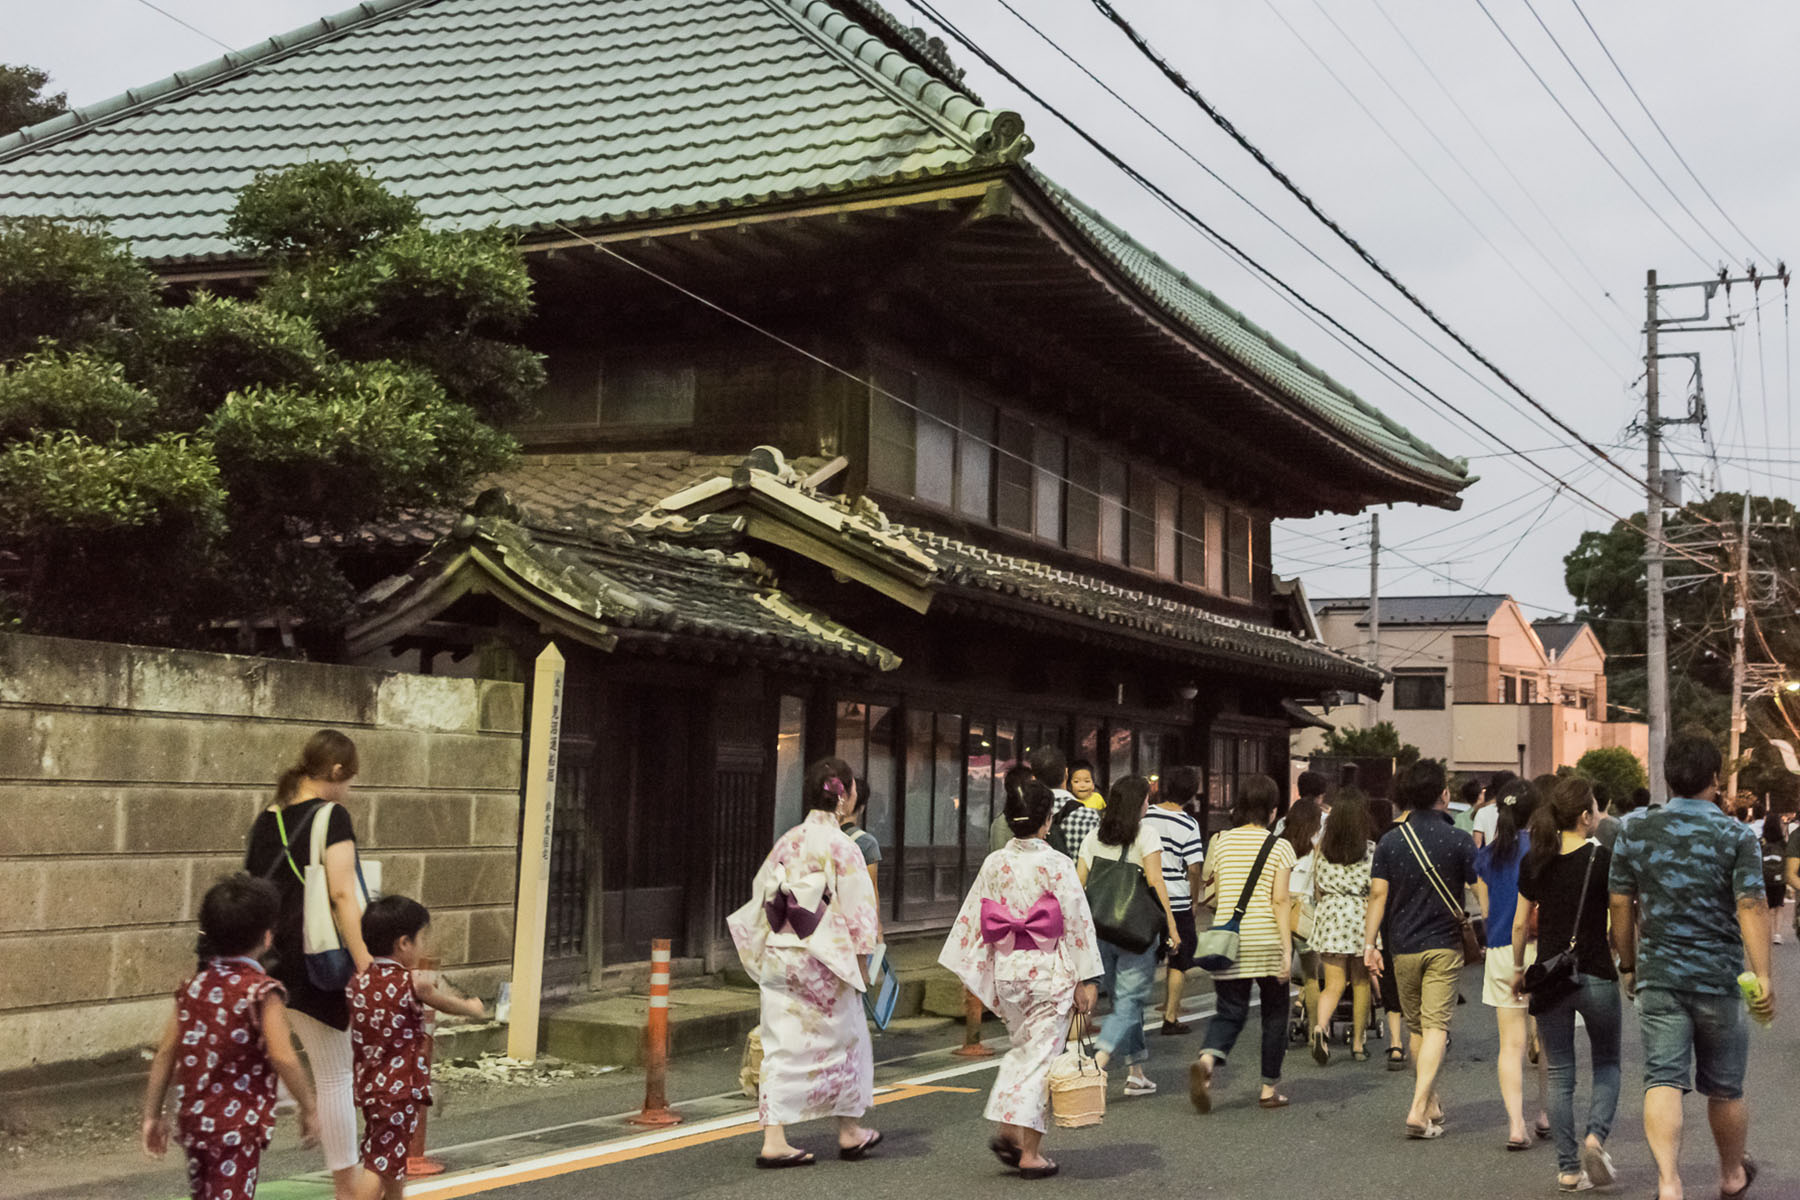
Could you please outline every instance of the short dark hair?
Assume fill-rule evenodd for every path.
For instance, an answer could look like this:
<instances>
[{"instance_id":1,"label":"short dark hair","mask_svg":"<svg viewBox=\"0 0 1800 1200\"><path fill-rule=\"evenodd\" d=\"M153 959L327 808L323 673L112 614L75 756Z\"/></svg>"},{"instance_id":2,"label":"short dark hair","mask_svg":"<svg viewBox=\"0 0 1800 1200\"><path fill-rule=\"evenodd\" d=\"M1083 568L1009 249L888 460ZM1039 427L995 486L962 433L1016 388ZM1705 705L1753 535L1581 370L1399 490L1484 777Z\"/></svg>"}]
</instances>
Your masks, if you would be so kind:
<instances>
[{"instance_id":1,"label":"short dark hair","mask_svg":"<svg viewBox=\"0 0 1800 1200\"><path fill-rule=\"evenodd\" d=\"M1328 789L1328 785L1324 775L1318 771L1307 770L1300 773L1296 782L1298 796L1302 798L1315 798L1324 796Z\"/></svg>"},{"instance_id":2,"label":"short dark hair","mask_svg":"<svg viewBox=\"0 0 1800 1200\"><path fill-rule=\"evenodd\" d=\"M1651 793L1647 787L1638 787L1633 790L1629 799L1626 811L1634 811L1638 809L1648 807Z\"/></svg>"},{"instance_id":3,"label":"short dark hair","mask_svg":"<svg viewBox=\"0 0 1800 1200\"><path fill-rule=\"evenodd\" d=\"M1062 752L1054 746L1042 746L1032 750L1027 754L1026 761L1036 779L1051 788L1063 787L1068 774L1067 762Z\"/></svg>"},{"instance_id":4,"label":"short dark hair","mask_svg":"<svg viewBox=\"0 0 1800 1200\"><path fill-rule=\"evenodd\" d=\"M1406 770L1396 789L1396 799L1401 806L1410 811L1418 811L1432 809L1444 794L1447 784L1445 769L1440 762L1430 759L1421 759Z\"/></svg>"},{"instance_id":5,"label":"short dark hair","mask_svg":"<svg viewBox=\"0 0 1800 1200\"><path fill-rule=\"evenodd\" d=\"M385 956L392 953L398 940L403 937L416 937L430 922L429 910L416 900L401 895L387 895L373 901L363 913L361 924L364 942L371 955Z\"/></svg>"},{"instance_id":6,"label":"short dark hair","mask_svg":"<svg viewBox=\"0 0 1800 1200\"><path fill-rule=\"evenodd\" d=\"M1177 766L1170 770L1161 780L1161 792L1162 802L1173 803L1184 806L1190 802L1198 795L1200 788L1200 775L1198 770L1191 766Z\"/></svg>"},{"instance_id":7,"label":"short dark hair","mask_svg":"<svg viewBox=\"0 0 1800 1200\"><path fill-rule=\"evenodd\" d=\"M1463 782L1460 788L1460 796L1462 801L1472 806L1479 801L1483 788L1481 780L1471 777Z\"/></svg>"},{"instance_id":8,"label":"short dark hair","mask_svg":"<svg viewBox=\"0 0 1800 1200\"><path fill-rule=\"evenodd\" d=\"M1716 744L1708 736L1684 735L1671 739L1664 757L1664 771L1671 791L1680 797L1695 798L1716 782L1722 766L1722 756Z\"/></svg>"},{"instance_id":9,"label":"short dark hair","mask_svg":"<svg viewBox=\"0 0 1800 1200\"><path fill-rule=\"evenodd\" d=\"M841 797L849 794L855 785L855 776L848 763L838 757L820 759L807 768L802 787L803 811L834 811Z\"/></svg>"},{"instance_id":10,"label":"short dark hair","mask_svg":"<svg viewBox=\"0 0 1800 1200\"><path fill-rule=\"evenodd\" d=\"M1029 777L1016 792L1009 790L1004 809L1007 824L1014 835L1021 838L1034 836L1050 817L1055 798L1049 787Z\"/></svg>"},{"instance_id":11,"label":"short dark hair","mask_svg":"<svg viewBox=\"0 0 1800 1200\"><path fill-rule=\"evenodd\" d=\"M241 872L220 878L204 895L199 914L199 936L195 950L201 962L214 957L251 955L260 950L264 935L273 928L280 910L280 895L272 883Z\"/></svg>"},{"instance_id":12,"label":"short dark hair","mask_svg":"<svg viewBox=\"0 0 1800 1200\"><path fill-rule=\"evenodd\" d=\"M1269 824L1280 798L1280 789L1273 779L1266 775L1258 774L1246 777L1240 782L1236 804L1234 808L1234 818L1240 823Z\"/></svg>"},{"instance_id":13,"label":"short dark hair","mask_svg":"<svg viewBox=\"0 0 1800 1200\"><path fill-rule=\"evenodd\" d=\"M1078 771L1087 771L1091 776L1096 774L1094 764L1090 761L1084 758L1071 761L1068 765L1068 771L1071 776Z\"/></svg>"}]
</instances>

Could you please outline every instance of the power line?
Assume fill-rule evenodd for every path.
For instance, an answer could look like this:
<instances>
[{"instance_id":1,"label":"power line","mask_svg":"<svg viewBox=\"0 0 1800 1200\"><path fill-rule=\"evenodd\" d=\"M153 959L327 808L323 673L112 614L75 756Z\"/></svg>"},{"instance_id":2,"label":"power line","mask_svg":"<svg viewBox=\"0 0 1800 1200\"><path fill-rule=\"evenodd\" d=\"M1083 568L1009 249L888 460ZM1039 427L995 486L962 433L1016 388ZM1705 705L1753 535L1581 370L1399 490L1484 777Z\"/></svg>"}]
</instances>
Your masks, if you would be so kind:
<instances>
[{"instance_id":1,"label":"power line","mask_svg":"<svg viewBox=\"0 0 1800 1200\"><path fill-rule=\"evenodd\" d=\"M1431 309L1370 252L1323 211L1317 203L1303 191L1148 43L1140 33L1106 0L1090 0L1127 37L1137 49L1263 167L1328 228L1445 334L1557 427L1607 463L1635 487L1639 485L1638 474L1622 466L1529 393Z\"/></svg>"},{"instance_id":2,"label":"power line","mask_svg":"<svg viewBox=\"0 0 1800 1200\"><path fill-rule=\"evenodd\" d=\"M136 0L139 4L158 13L199 36L221 47L228 52L234 52L236 48L150 0Z\"/></svg>"},{"instance_id":3,"label":"power line","mask_svg":"<svg viewBox=\"0 0 1800 1200\"><path fill-rule=\"evenodd\" d=\"M1007 0L997 2L1051 48L1180 153L1340 281L1453 368L1525 418L1538 421L1515 402L1437 344L1362 287L1202 161L1189 148L1091 70ZM1110 160L1111 154L1058 109L986 54L939 13L915 2L913 7L937 22L945 31ZM1257 273L1262 269L1251 260L1243 259L1244 264L1254 269L1252 277L1298 311L1301 315L1403 392L1424 403L1424 399L1325 324L1304 305ZM1220 240L1211 228L1196 220L1185 208L1171 201L1160 188L1137 175L1134 170L1114 161L1123 172L1230 255L1243 258L1232 244ZM1356 337L1357 343L1442 403L1442 398Z\"/></svg>"},{"instance_id":4,"label":"power line","mask_svg":"<svg viewBox=\"0 0 1800 1200\"><path fill-rule=\"evenodd\" d=\"M1477 5L1540 86L1593 150L1667 231L1711 271L1715 266L1662 215L1605 152L1568 108L1492 13L1484 0L1476 0Z\"/></svg>"},{"instance_id":5,"label":"power line","mask_svg":"<svg viewBox=\"0 0 1800 1200\"><path fill-rule=\"evenodd\" d=\"M1526 8L1560 55L1615 129L1663 188L1690 219L1724 254L1729 261L1734 254L1691 209L1650 161L1591 84L1530 0L1523 0Z\"/></svg>"},{"instance_id":6,"label":"power line","mask_svg":"<svg viewBox=\"0 0 1800 1200\"><path fill-rule=\"evenodd\" d=\"M1289 19L1277 8L1273 0L1263 0L1266 7L1423 178L1529 290L1551 311L1561 319L1570 332L1611 371L1618 370L1615 361L1599 350L1554 307L1551 302L1423 165L1412 155L1389 128ZM1629 349L1629 344L1538 245L1427 122L1318 0L1312 3L1389 92L1555 276L1597 321Z\"/></svg>"},{"instance_id":7,"label":"power line","mask_svg":"<svg viewBox=\"0 0 1800 1200\"><path fill-rule=\"evenodd\" d=\"M1407 50L1522 194L1567 252L1622 315L1630 316L1578 250L1562 232L1561 223L1553 219L1538 201L1533 193L1483 131L1481 127L1459 101L1435 70L1427 57L1420 52L1401 26L1391 16L1381 0L1370 1Z\"/></svg>"},{"instance_id":8,"label":"power line","mask_svg":"<svg viewBox=\"0 0 1800 1200\"><path fill-rule=\"evenodd\" d=\"M1713 195L1697 172L1691 167L1645 102L1608 46L1581 6L1580 0L1570 0L1573 6L1632 96L1670 150L1713 206L1759 258L1766 262L1771 261L1769 256L1762 252Z\"/></svg>"}]
</instances>

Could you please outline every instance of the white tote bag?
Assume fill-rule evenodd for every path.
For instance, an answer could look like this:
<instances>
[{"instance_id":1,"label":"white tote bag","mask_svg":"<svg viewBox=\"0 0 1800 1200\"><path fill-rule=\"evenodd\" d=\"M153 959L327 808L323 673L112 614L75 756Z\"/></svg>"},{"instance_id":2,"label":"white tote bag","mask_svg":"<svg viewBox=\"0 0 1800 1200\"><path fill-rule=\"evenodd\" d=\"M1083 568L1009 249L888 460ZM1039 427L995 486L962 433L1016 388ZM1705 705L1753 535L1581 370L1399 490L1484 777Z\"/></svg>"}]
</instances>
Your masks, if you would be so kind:
<instances>
[{"instance_id":1,"label":"white tote bag","mask_svg":"<svg viewBox=\"0 0 1800 1200\"><path fill-rule=\"evenodd\" d=\"M342 991L354 973L354 964L337 927L323 861L332 805L324 804L312 817L309 864L304 875L302 946L308 978L314 986L327 991ZM372 898L379 895L380 871L378 862L363 863L358 854L356 861L358 912L364 911Z\"/></svg>"}]
</instances>

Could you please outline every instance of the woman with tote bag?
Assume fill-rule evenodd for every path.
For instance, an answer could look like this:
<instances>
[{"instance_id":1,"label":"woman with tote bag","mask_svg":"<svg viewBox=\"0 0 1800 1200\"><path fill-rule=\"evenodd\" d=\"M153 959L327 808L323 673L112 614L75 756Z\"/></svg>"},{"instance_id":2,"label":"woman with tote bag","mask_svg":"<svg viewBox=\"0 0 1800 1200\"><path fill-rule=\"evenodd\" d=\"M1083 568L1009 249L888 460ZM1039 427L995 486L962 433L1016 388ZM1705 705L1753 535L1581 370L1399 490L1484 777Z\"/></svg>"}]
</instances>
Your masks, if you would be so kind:
<instances>
[{"instance_id":1,"label":"woman with tote bag","mask_svg":"<svg viewBox=\"0 0 1800 1200\"><path fill-rule=\"evenodd\" d=\"M1259 774L1241 782L1236 814L1238 825L1215 836L1207 853L1203 877L1215 892L1218 906L1233 903L1242 908L1231 965L1213 971L1217 1007L1207 1031L1203 1050L1190 1068L1190 1099L1201 1114L1212 1111L1211 1083L1215 1068L1224 1063L1248 1020L1252 986L1259 992L1262 1015L1260 1108L1281 1108L1289 1101L1278 1089L1286 1047L1292 950L1290 874L1296 860L1292 845L1269 831L1279 793L1274 780ZM1209 943L1209 930L1198 939L1203 950Z\"/></svg>"},{"instance_id":2,"label":"woman with tote bag","mask_svg":"<svg viewBox=\"0 0 1800 1200\"><path fill-rule=\"evenodd\" d=\"M1159 948L1157 929L1159 917L1171 947L1179 947L1181 937L1169 904L1161 867L1161 836L1142 820L1148 809L1149 781L1133 774L1114 781L1098 828L1086 835L1076 856L1077 870L1098 926L1100 954L1114 1007L1102 1023L1095 1060L1103 1071L1114 1057L1123 1056L1128 1066L1126 1096L1150 1095L1157 1089L1142 1068L1149 1055L1143 1033L1144 1010L1154 981ZM1134 888L1129 897L1121 897L1114 884ZM1102 890L1119 903L1103 902ZM1155 910L1145 899L1154 896Z\"/></svg>"},{"instance_id":3,"label":"woman with tote bag","mask_svg":"<svg viewBox=\"0 0 1800 1200\"><path fill-rule=\"evenodd\" d=\"M351 738L336 730L320 730L306 742L298 762L280 775L274 804L258 816L249 833L244 869L253 876L268 879L278 890L281 900L269 973L287 989L290 1024L305 1049L317 1092L320 1139L333 1180L335 1200L351 1200L359 1171L356 1108L352 1091L352 1057L347 996L341 983L336 989L320 986L309 971L305 949L306 881L310 866L322 865L330 909L351 968L358 973L371 961L360 931L364 896L358 876L355 831L343 803L359 768L356 748ZM314 863L315 846L321 849L322 863Z\"/></svg>"}]
</instances>

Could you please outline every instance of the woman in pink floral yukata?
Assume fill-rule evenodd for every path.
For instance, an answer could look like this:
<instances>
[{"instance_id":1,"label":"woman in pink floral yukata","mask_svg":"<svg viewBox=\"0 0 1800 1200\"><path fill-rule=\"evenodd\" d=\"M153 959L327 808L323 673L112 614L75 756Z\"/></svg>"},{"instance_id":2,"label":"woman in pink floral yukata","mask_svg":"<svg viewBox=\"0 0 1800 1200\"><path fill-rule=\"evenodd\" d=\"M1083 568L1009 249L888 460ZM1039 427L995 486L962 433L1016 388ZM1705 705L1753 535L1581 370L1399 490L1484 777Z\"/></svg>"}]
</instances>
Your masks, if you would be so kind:
<instances>
[{"instance_id":1,"label":"woman in pink floral yukata","mask_svg":"<svg viewBox=\"0 0 1800 1200\"><path fill-rule=\"evenodd\" d=\"M873 1094L872 1052L861 994L867 987L865 957L875 949L879 928L873 888L862 854L839 826L857 808L854 774L843 760L828 757L808 769L803 786L804 821L780 837L757 873L750 902L729 916L727 923L746 971L760 983L763 1057L759 1089L759 1117L764 1140L757 1167L780 1168L812 1165L815 1156L790 1144L786 1136L787 1125L829 1116L837 1118L838 1158L859 1161L882 1140L879 1133L860 1124Z\"/></svg>"},{"instance_id":2,"label":"woman in pink floral yukata","mask_svg":"<svg viewBox=\"0 0 1800 1200\"><path fill-rule=\"evenodd\" d=\"M1049 1114L1049 1068L1068 1038L1073 1010L1090 1011L1096 996L1095 979L1104 973L1090 911L1073 862L1045 841L1054 802L1051 790L1034 781L1007 798L1006 818L1014 839L987 857L938 960L1005 1021L1012 1045L1002 1063L984 1115L1001 1126L989 1146L996 1156L1028 1179L1049 1178L1058 1167L1039 1150Z\"/></svg>"}]
</instances>

